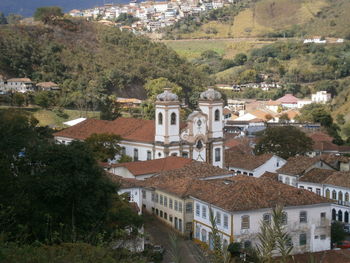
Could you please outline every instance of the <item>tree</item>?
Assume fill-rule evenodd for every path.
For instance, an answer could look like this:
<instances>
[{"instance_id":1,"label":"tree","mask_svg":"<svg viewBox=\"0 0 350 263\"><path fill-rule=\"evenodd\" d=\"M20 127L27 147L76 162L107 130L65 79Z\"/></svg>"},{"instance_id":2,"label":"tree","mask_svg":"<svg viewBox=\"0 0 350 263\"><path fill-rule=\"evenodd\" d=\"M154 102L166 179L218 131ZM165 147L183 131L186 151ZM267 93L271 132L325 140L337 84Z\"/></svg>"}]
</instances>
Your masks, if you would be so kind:
<instances>
[{"instance_id":1,"label":"tree","mask_svg":"<svg viewBox=\"0 0 350 263\"><path fill-rule=\"evenodd\" d=\"M277 251L281 256L280 262L286 263L291 252L293 248L290 237L288 233L285 229L283 222L284 218L283 206L277 205L272 211L272 220L268 221L262 221L260 225L260 232L258 235L259 242L257 246L257 252L261 262L272 262L273 251Z\"/></svg>"},{"instance_id":2,"label":"tree","mask_svg":"<svg viewBox=\"0 0 350 263\"><path fill-rule=\"evenodd\" d=\"M243 53L240 53L236 55L234 59L234 63L237 65L241 65L245 64L245 63L247 60L247 55Z\"/></svg>"},{"instance_id":3,"label":"tree","mask_svg":"<svg viewBox=\"0 0 350 263\"><path fill-rule=\"evenodd\" d=\"M341 222L335 221L336 222L332 222L331 227L331 241L332 245L335 244L336 244L342 241L346 238L346 234L344 230L343 225Z\"/></svg>"},{"instance_id":4,"label":"tree","mask_svg":"<svg viewBox=\"0 0 350 263\"><path fill-rule=\"evenodd\" d=\"M7 24L8 23L6 18L4 14L5 13L0 12L0 25L3 24Z\"/></svg>"},{"instance_id":5,"label":"tree","mask_svg":"<svg viewBox=\"0 0 350 263\"><path fill-rule=\"evenodd\" d=\"M337 114L336 116L336 120L339 125L344 125L345 123L345 121L344 114Z\"/></svg>"},{"instance_id":6,"label":"tree","mask_svg":"<svg viewBox=\"0 0 350 263\"><path fill-rule=\"evenodd\" d=\"M181 87L174 83L168 80L167 78L161 77L162 78L153 79L149 79L146 83L144 87L147 93L148 98L152 101L156 101L156 96L164 91L165 88L169 88L174 93L180 97L184 94Z\"/></svg>"},{"instance_id":7,"label":"tree","mask_svg":"<svg viewBox=\"0 0 350 263\"><path fill-rule=\"evenodd\" d=\"M325 127L329 127L332 125L333 121L329 110L327 106L322 104L319 104L313 103L311 104L305 105L300 111L301 114L299 115L298 119L302 121L309 122L315 122L319 123L323 126Z\"/></svg>"},{"instance_id":8,"label":"tree","mask_svg":"<svg viewBox=\"0 0 350 263\"><path fill-rule=\"evenodd\" d=\"M53 92L47 91L40 91L35 94L34 99L35 104L42 107L46 109L55 105L56 104L55 102L56 100L55 95Z\"/></svg>"},{"instance_id":9,"label":"tree","mask_svg":"<svg viewBox=\"0 0 350 263\"><path fill-rule=\"evenodd\" d=\"M139 21L139 18L137 18L130 14L126 13L121 13L123 14L120 14L116 20L117 23L121 23L122 25L126 25L131 26L134 22Z\"/></svg>"},{"instance_id":10,"label":"tree","mask_svg":"<svg viewBox=\"0 0 350 263\"><path fill-rule=\"evenodd\" d=\"M288 123L290 121L289 117L287 113L283 113L279 118L279 122L282 123Z\"/></svg>"},{"instance_id":11,"label":"tree","mask_svg":"<svg viewBox=\"0 0 350 263\"><path fill-rule=\"evenodd\" d=\"M23 106L25 102L25 95L23 93L15 92L16 93L12 93L12 101L11 101L13 105L15 105L19 107Z\"/></svg>"},{"instance_id":12,"label":"tree","mask_svg":"<svg viewBox=\"0 0 350 263\"><path fill-rule=\"evenodd\" d=\"M115 96L109 96L104 100L106 101L101 102L101 107L100 105L101 113L100 118L103 120L114 120L119 117L121 116L121 111L119 103L117 101Z\"/></svg>"},{"instance_id":13,"label":"tree","mask_svg":"<svg viewBox=\"0 0 350 263\"><path fill-rule=\"evenodd\" d=\"M302 155L312 150L313 141L305 133L301 131L297 128L293 126L283 126L279 127L270 127L263 131L261 136L259 140L254 149L255 154L273 153L285 159L297 155L297 154Z\"/></svg>"},{"instance_id":14,"label":"tree","mask_svg":"<svg viewBox=\"0 0 350 263\"><path fill-rule=\"evenodd\" d=\"M63 13L60 7L55 6L52 6L48 7L43 7L37 8L34 14L34 20L44 22L45 24L57 18L58 17L62 17L63 15Z\"/></svg>"},{"instance_id":15,"label":"tree","mask_svg":"<svg viewBox=\"0 0 350 263\"><path fill-rule=\"evenodd\" d=\"M222 263L223 259L223 253L221 243L221 241L218 228L217 227L216 221L216 217L215 217L212 209L210 209L210 215L209 213L210 219L209 217L211 224L212 242L213 244L214 262L217 263Z\"/></svg>"},{"instance_id":16,"label":"tree","mask_svg":"<svg viewBox=\"0 0 350 263\"><path fill-rule=\"evenodd\" d=\"M96 159L100 161L106 161L109 159L114 159L116 155L120 152L120 147L118 144L121 139L120 135L103 133L104 134L93 134L88 137L85 141L85 142L91 150Z\"/></svg>"}]
</instances>

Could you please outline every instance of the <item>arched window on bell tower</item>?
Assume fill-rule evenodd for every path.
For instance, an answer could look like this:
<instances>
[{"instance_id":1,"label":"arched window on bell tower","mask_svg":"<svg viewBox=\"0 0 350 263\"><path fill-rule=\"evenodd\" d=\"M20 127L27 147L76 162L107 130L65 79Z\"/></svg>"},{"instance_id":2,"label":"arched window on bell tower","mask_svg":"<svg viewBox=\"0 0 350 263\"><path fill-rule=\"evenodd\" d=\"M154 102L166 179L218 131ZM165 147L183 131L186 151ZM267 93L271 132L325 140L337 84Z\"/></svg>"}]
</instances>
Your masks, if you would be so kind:
<instances>
[{"instance_id":1,"label":"arched window on bell tower","mask_svg":"<svg viewBox=\"0 0 350 263\"><path fill-rule=\"evenodd\" d=\"M176 113L173 112L171 115L171 125L176 125Z\"/></svg>"},{"instance_id":2,"label":"arched window on bell tower","mask_svg":"<svg viewBox=\"0 0 350 263\"><path fill-rule=\"evenodd\" d=\"M215 121L220 121L220 112L217 108L217 110L215 110Z\"/></svg>"},{"instance_id":3,"label":"arched window on bell tower","mask_svg":"<svg viewBox=\"0 0 350 263\"><path fill-rule=\"evenodd\" d=\"M158 115L158 124L161 125L163 124L163 115L164 114L160 113Z\"/></svg>"}]
</instances>

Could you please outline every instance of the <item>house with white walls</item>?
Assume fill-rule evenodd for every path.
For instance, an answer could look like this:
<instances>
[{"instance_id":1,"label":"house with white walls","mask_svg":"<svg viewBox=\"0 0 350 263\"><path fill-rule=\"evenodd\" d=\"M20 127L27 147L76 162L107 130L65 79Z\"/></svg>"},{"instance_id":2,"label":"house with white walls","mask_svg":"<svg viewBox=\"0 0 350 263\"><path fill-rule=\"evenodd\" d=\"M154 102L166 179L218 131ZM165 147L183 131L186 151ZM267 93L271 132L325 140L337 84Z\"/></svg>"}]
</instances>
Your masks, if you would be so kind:
<instances>
[{"instance_id":1,"label":"house with white walls","mask_svg":"<svg viewBox=\"0 0 350 263\"><path fill-rule=\"evenodd\" d=\"M280 157L276 155L267 153L260 155L255 155L251 153L240 151L236 148L225 151L225 167L236 174L241 174L249 176L259 177L266 172L274 172L283 166L287 161Z\"/></svg>"},{"instance_id":2,"label":"house with white walls","mask_svg":"<svg viewBox=\"0 0 350 263\"><path fill-rule=\"evenodd\" d=\"M324 103L322 104L329 102L331 99L331 94L326 91L317 91L316 93L311 95L312 99L312 102L317 103Z\"/></svg>"},{"instance_id":3,"label":"house with white walls","mask_svg":"<svg viewBox=\"0 0 350 263\"><path fill-rule=\"evenodd\" d=\"M157 96L157 100L155 104L155 120L147 120L132 118L118 118L113 121L90 119L76 125L54 133L55 140L59 143L69 143L74 140L84 140L93 134L110 133L120 135L122 138L119 144L123 149L125 154L132 157L134 161L140 161L163 158L169 156L180 156L204 162L208 162L215 166L223 167L224 157L224 141L223 130L224 126L223 111L223 101L220 93L211 88L200 94L200 98L198 102L199 110L191 113L185 122L180 122L180 102L177 96L167 89L162 93Z\"/></svg>"},{"instance_id":4,"label":"house with white walls","mask_svg":"<svg viewBox=\"0 0 350 263\"><path fill-rule=\"evenodd\" d=\"M210 213L212 212L216 222L220 237L224 246L232 242L240 242L244 248L254 247L259 244L258 235L262 221L271 222L272 218L272 209L278 205L283 205L284 217L283 222L285 226L284 229L288 234L290 239L291 245L293 245L292 254L321 251L330 249L331 204L329 200L306 190L298 189L275 181L268 178L255 178L240 175L224 179L208 181L204 184L201 182L196 185L191 185L191 196L194 200L193 204L194 212L194 238L199 242L207 244L209 248L213 248L212 224L210 220Z\"/></svg>"}]
</instances>

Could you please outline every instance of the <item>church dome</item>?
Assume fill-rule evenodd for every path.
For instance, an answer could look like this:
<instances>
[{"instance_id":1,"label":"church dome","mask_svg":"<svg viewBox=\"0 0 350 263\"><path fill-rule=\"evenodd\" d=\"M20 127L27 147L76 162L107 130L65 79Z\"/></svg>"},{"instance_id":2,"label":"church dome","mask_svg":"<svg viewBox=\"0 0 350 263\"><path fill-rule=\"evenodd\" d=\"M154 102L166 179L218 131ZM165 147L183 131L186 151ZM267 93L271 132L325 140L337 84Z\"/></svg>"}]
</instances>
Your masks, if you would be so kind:
<instances>
[{"instance_id":1,"label":"church dome","mask_svg":"<svg viewBox=\"0 0 350 263\"><path fill-rule=\"evenodd\" d=\"M157 101L165 101L163 102L170 101L178 101L178 96L170 91L170 89L165 89L164 92L158 95L157 96Z\"/></svg>"},{"instance_id":2,"label":"church dome","mask_svg":"<svg viewBox=\"0 0 350 263\"><path fill-rule=\"evenodd\" d=\"M200 94L200 99L205 100L220 100L222 96L220 92L217 91L212 88L207 88L209 89L205 91Z\"/></svg>"}]
</instances>

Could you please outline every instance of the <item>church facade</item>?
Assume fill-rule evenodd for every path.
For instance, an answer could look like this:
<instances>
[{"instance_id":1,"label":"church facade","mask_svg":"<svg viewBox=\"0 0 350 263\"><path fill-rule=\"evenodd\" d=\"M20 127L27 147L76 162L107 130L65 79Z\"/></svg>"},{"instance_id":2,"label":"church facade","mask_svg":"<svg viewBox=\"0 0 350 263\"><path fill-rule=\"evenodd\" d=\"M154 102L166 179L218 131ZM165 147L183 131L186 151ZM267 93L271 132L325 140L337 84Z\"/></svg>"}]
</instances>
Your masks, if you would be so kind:
<instances>
[{"instance_id":1,"label":"church facade","mask_svg":"<svg viewBox=\"0 0 350 263\"><path fill-rule=\"evenodd\" d=\"M224 126L223 113L223 102L221 98L221 94L213 89L209 89L201 93L198 103L199 110L191 112L185 123L180 121L180 103L177 96L167 89L162 93L157 96L157 100L155 104L155 120L146 120L131 118L119 118L113 121L105 121L93 119L89 119L81 123L58 132L54 134L56 141L60 143L68 143L74 140L83 140L95 133L111 133L120 135L122 139L119 144L122 148L122 153L131 156L135 161L139 160L141 161L162 158L169 156L179 156L193 159L199 161L206 162L219 167L223 167L224 156L224 139L223 130Z\"/></svg>"}]
</instances>

